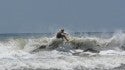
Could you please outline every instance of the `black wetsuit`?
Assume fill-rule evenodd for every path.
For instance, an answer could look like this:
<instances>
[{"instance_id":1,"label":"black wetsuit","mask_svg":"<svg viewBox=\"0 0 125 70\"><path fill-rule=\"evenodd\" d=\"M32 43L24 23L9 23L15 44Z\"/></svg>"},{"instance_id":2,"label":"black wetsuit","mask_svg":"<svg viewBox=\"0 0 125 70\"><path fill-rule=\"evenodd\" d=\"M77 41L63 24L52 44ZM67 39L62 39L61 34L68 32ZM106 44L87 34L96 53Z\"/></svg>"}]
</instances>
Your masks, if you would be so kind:
<instances>
[{"instance_id":1,"label":"black wetsuit","mask_svg":"<svg viewBox=\"0 0 125 70\"><path fill-rule=\"evenodd\" d=\"M63 33L62 32L58 32L56 36L56 38L63 38L65 36L61 34Z\"/></svg>"}]
</instances>

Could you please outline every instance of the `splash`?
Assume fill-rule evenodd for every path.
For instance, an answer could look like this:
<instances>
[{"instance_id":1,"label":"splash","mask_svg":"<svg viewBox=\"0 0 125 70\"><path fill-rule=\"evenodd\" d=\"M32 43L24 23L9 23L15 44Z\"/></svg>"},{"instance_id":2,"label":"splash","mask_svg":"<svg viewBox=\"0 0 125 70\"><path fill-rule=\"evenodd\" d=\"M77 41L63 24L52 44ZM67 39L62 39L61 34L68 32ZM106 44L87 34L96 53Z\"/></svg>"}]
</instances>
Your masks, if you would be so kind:
<instances>
[{"instance_id":1,"label":"splash","mask_svg":"<svg viewBox=\"0 0 125 70\"><path fill-rule=\"evenodd\" d=\"M108 38L95 37L91 37L87 36L79 37L70 36L68 37L70 41L68 42L66 42L61 39L57 39L54 37L50 38L44 37L27 39L23 38L11 39L9 39L5 41L0 41L0 46L6 48L7 46L10 50L10 48L13 50L20 50L27 51L29 52L40 48L43 49L59 49L61 46L61 50L63 48L67 49L67 46L69 50L72 49L80 49L84 50L88 48L92 48L98 50L123 50L125 49L125 34L122 32L116 32L118 33L114 33L112 37Z\"/></svg>"}]
</instances>

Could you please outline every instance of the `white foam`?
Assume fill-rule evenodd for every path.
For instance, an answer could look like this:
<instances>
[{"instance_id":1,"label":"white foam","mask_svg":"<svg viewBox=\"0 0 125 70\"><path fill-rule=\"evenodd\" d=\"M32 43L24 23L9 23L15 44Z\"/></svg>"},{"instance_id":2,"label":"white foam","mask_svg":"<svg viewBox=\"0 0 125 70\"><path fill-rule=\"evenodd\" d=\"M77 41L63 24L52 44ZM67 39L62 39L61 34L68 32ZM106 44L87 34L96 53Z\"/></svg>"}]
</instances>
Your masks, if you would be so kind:
<instances>
[{"instance_id":1,"label":"white foam","mask_svg":"<svg viewBox=\"0 0 125 70\"><path fill-rule=\"evenodd\" d=\"M121 51L111 50L105 50L107 51L102 51L101 50L100 55L120 55L124 56L125 55L125 51Z\"/></svg>"},{"instance_id":2,"label":"white foam","mask_svg":"<svg viewBox=\"0 0 125 70\"><path fill-rule=\"evenodd\" d=\"M108 69L112 68L117 67L121 64L123 63L124 64L125 62L125 58L124 60L125 56L123 55L118 55L120 54L124 54L125 52L120 52L112 50L106 51L101 51L99 54L101 55L91 56L80 56L83 54L81 54L78 56L71 55L70 52L63 52L54 50L52 51L41 51L37 53L33 54L31 54L20 50L18 51L13 51L6 53L4 53L0 54L0 67L3 67L9 69L15 69L28 68L35 69L39 68L44 69L48 69L52 68L65 70L82 69L87 68L91 69L96 68L101 68ZM94 55L89 53L88 53L90 55ZM77 50L78 52L80 51L78 50Z\"/></svg>"}]
</instances>

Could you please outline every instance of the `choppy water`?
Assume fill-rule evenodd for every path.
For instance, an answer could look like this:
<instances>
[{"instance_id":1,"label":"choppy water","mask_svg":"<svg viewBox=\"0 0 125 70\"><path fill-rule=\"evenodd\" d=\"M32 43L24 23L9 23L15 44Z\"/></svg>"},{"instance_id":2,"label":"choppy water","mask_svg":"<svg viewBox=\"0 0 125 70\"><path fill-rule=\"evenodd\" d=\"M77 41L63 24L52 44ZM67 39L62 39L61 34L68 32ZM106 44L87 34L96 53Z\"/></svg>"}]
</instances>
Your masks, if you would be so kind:
<instances>
[{"instance_id":1,"label":"choppy water","mask_svg":"<svg viewBox=\"0 0 125 70\"><path fill-rule=\"evenodd\" d=\"M61 39L57 39L55 38L53 33L35 34L27 33L19 34L0 34L0 70L24 70L39 70L43 69L50 70L124 70L125 68L125 33L121 32L108 33L96 32L88 32L84 33L76 32L77 33L73 33L68 36L69 42L62 41ZM90 51L82 52L85 50L89 48L89 49L93 49L96 51Z\"/></svg>"}]
</instances>

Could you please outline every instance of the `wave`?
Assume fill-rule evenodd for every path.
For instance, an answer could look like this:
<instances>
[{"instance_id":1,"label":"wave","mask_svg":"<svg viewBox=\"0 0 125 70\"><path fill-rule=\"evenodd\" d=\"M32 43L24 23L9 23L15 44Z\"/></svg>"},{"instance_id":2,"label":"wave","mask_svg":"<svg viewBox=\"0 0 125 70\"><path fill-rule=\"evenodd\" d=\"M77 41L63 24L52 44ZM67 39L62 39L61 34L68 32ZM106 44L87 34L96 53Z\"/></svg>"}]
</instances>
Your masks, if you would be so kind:
<instances>
[{"instance_id":1,"label":"wave","mask_svg":"<svg viewBox=\"0 0 125 70\"><path fill-rule=\"evenodd\" d=\"M4 41L0 41L0 46L6 48L4 47L8 47L5 49L9 48L9 51L11 47L12 50L22 50L30 52L33 51L37 49L37 50L40 49L45 49L49 50L52 49L50 50L55 49L60 50L64 49L65 50L70 49L68 50L73 49L78 49L87 50L85 49L90 48L98 50L125 50L125 34L122 32L116 32L118 33L114 33L112 37L108 38L94 37L85 36L87 37L83 36L85 37L78 37L70 36L67 38L71 41L68 42L64 41L61 39L57 39L54 37L50 38L46 37L34 38L24 39L26 38L19 38L15 39L11 38L7 40Z\"/></svg>"}]
</instances>

